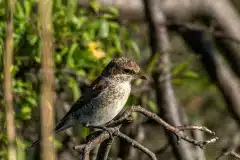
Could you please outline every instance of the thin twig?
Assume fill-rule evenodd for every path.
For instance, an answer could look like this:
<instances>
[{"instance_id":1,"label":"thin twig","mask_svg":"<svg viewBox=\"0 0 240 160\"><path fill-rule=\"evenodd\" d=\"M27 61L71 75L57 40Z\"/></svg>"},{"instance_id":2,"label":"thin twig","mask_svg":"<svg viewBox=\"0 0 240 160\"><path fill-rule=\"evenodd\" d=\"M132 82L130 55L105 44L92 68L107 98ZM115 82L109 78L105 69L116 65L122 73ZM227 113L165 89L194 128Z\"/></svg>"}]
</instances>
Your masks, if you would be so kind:
<instances>
[{"instance_id":1,"label":"thin twig","mask_svg":"<svg viewBox=\"0 0 240 160\"><path fill-rule=\"evenodd\" d=\"M239 135L239 131L234 131L234 133L229 140L228 145L224 148L223 149L221 153L218 158L216 158L217 160L223 158L221 157L229 156L236 157L234 158L240 159L240 154L239 154L233 151L236 150L237 150L238 146L239 146L239 142L240 138Z\"/></svg>"},{"instance_id":2,"label":"thin twig","mask_svg":"<svg viewBox=\"0 0 240 160\"><path fill-rule=\"evenodd\" d=\"M110 135L109 135L107 131L103 131L101 134L96 137L95 137L87 142L86 144L79 145L74 147L73 149L76 150L83 150L83 160L89 160L89 155L91 150L99 144L101 143L107 139L108 139ZM98 132L94 132L93 134L97 133Z\"/></svg>"},{"instance_id":3,"label":"thin twig","mask_svg":"<svg viewBox=\"0 0 240 160\"><path fill-rule=\"evenodd\" d=\"M91 150L99 144L103 142L107 139L110 138L109 132L107 131L103 131L101 134L94 138L88 141L87 144L85 144L79 145L74 147L75 150L83 150L83 160L89 160L89 155ZM119 131L119 127L115 127L113 128L109 128L109 131L115 136L119 136L119 137L124 139L128 142L132 144L135 148L137 148L149 156L152 160L156 160L156 155L148 149L140 144L136 141L127 136Z\"/></svg>"},{"instance_id":4,"label":"thin twig","mask_svg":"<svg viewBox=\"0 0 240 160\"><path fill-rule=\"evenodd\" d=\"M178 127L177 126L178 130L182 131L187 130L199 130L210 134L215 135L215 132L211 131L211 130L204 126L193 125L191 126L179 126Z\"/></svg>"},{"instance_id":5,"label":"thin twig","mask_svg":"<svg viewBox=\"0 0 240 160\"><path fill-rule=\"evenodd\" d=\"M216 159L216 160L220 160L222 157L229 156L233 157L240 160L240 154L237 153L231 150L231 151L224 152L217 158Z\"/></svg>"},{"instance_id":6,"label":"thin twig","mask_svg":"<svg viewBox=\"0 0 240 160\"><path fill-rule=\"evenodd\" d=\"M159 155L163 153L168 149L170 145L169 140L166 144L155 152L158 156Z\"/></svg>"},{"instance_id":7,"label":"thin twig","mask_svg":"<svg viewBox=\"0 0 240 160\"><path fill-rule=\"evenodd\" d=\"M97 156L97 160L107 160L108 158L109 153L114 139L108 139L103 142L101 144L99 148L99 150Z\"/></svg>"},{"instance_id":8,"label":"thin twig","mask_svg":"<svg viewBox=\"0 0 240 160\"><path fill-rule=\"evenodd\" d=\"M156 155L151 151L147 148L142 145L136 141L124 134L119 131L118 133L117 131L117 136L118 136L123 139L130 143L133 147L137 148L146 154L153 160L157 160Z\"/></svg>"},{"instance_id":9,"label":"thin twig","mask_svg":"<svg viewBox=\"0 0 240 160\"><path fill-rule=\"evenodd\" d=\"M223 31L219 30L213 30L206 27L201 26L192 24L180 23L176 23L172 22L174 23L162 24L158 24L162 26L162 25L166 25L168 28L168 29L172 30L176 30L182 32L180 31L191 30L205 32L209 34L211 34L216 37L219 38L229 40L238 44L240 44L240 40L236 37L232 37L224 33Z\"/></svg>"},{"instance_id":10,"label":"thin twig","mask_svg":"<svg viewBox=\"0 0 240 160\"><path fill-rule=\"evenodd\" d=\"M214 135L216 134L203 126L195 126L197 125L191 126L184 126L174 127L170 125L162 119L156 114L149 111L145 109L140 106L133 106L126 111L124 113L119 120L117 120L114 122L112 123L116 123L116 124L121 122L125 120L124 119L128 118L132 112L138 112L154 120L164 127L166 129L175 134L180 141L182 139L188 142L198 146L201 148L210 143L214 143L217 139L218 141L218 137L215 137L211 139L204 141L198 141L189 137L181 132L181 131L186 130L200 130Z\"/></svg>"},{"instance_id":11,"label":"thin twig","mask_svg":"<svg viewBox=\"0 0 240 160\"><path fill-rule=\"evenodd\" d=\"M119 137L125 140L129 143L134 147L145 153L147 155L153 160L156 160L156 154L151 151L147 148L123 133L122 134L119 130L123 123L129 122L131 113L134 112L138 112L154 120L164 127L166 129L176 135L179 140L183 139L184 140L186 141L202 148L206 145L210 143L214 143L218 138L219 137L215 137L211 139L203 141L198 141L185 135L183 131L186 130L198 130L203 131L210 134L215 135L215 133L203 126L199 126L195 125L191 126L181 126L175 127L170 125L162 119L155 114L145 109L140 106L132 106L123 113L120 117L120 118L116 120L111 122L107 125L106 124L107 130L102 130L91 133L90 137L87 142L86 144L79 145L74 147L75 150L83 150L83 160L89 160L89 155L91 150L99 144L103 143L102 144L98 154L98 158L107 159L108 157L109 152L113 139L110 139L110 134L115 136L113 137ZM106 144L110 142L109 145ZM106 139L107 141L109 139L107 143Z\"/></svg>"}]
</instances>

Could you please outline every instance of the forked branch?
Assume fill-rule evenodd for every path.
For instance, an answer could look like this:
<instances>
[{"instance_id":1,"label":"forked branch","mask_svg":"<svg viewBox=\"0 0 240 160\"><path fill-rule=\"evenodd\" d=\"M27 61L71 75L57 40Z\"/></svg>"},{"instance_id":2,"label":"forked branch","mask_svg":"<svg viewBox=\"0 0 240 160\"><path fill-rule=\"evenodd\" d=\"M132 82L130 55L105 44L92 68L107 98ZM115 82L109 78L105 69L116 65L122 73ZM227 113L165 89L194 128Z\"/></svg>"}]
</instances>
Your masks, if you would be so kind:
<instances>
[{"instance_id":1,"label":"forked branch","mask_svg":"<svg viewBox=\"0 0 240 160\"><path fill-rule=\"evenodd\" d=\"M149 118L153 119L166 129L174 134L175 134L178 139L178 143L180 140L184 140L197 146L198 146L203 149L205 145L216 142L218 138L216 136L208 140L203 141L199 141L190 137L185 134L184 133L185 130L199 130L207 133L213 135L215 135L215 133L207 128L203 126L191 125L193 126L179 126L175 127L169 124L162 119L156 114L149 111L145 109L140 106L132 106L124 112L120 118L107 124L106 126L109 130L102 130L91 133L88 140L86 144L79 145L74 147L74 149L83 151L83 159L85 160L89 160L89 155L91 150L99 144L100 144L111 137L109 133L109 132L112 133L113 137L118 137L123 139L128 142L134 147L145 153L145 154L149 156L149 158L153 160L157 160L156 155L151 151L150 150L131 138L126 135L125 134L120 132L119 130L122 124L129 120L129 118L132 112L137 112L142 114ZM106 148L105 150L101 148L100 151L104 153L97 153L100 155L105 155L101 157L103 158L101 159L107 159L107 154L103 152L109 152L109 148Z\"/></svg>"},{"instance_id":2,"label":"forked branch","mask_svg":"<svg viewBox=\"0 0 240 160\"><path fill-rule=\"evenodd\" d=\"M215 160L220 160L222 158L226 156L230 156L240 160L240 154L237 153L232 150L224 152Z\"/></svg>"}]
</instances>

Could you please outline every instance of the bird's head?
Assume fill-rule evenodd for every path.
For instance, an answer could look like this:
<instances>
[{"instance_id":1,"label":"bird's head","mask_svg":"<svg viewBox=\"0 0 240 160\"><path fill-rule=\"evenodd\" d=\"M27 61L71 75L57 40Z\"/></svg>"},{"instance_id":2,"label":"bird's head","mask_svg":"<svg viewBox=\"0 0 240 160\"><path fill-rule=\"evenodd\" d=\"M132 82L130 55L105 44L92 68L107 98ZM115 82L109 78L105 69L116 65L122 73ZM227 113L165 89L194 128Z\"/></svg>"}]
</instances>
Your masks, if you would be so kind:
<instances>
[{"instance_id":1,"label":"bird's head","mask_svg":"<svg viewBox=\"0 0 240 160\"><path fill-rule=\"evenodd\" d=\"M103 76L107 77L112 78L119 81L129 81L129 82L135 79L146 79L146 77L141 74L139 65L135 62L124 57L120 57L122 58L114 58L105 68L102 73Z\"/></svg>"}]
</instances>

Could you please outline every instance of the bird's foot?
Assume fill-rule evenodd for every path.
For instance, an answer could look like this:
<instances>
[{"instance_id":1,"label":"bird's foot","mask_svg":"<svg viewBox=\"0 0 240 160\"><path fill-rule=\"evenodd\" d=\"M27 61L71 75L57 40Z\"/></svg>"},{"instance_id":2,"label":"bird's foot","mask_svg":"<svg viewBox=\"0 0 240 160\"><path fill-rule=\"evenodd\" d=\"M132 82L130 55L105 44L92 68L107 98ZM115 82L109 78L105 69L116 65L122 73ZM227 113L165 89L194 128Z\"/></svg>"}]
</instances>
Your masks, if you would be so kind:
<instances>
[{"instance_id":1,"label":"bird's foot","mask_svg":"<svg viewBox=\"0 0 240 160\"><path fill-rule=\"evenodd\" d=\"M113 139L113 137L111 129L104 126L88 126L91 128L102 129L100 130L107 131L109 135L110 140L111 139Z\"/></svg>"}]
</instances>

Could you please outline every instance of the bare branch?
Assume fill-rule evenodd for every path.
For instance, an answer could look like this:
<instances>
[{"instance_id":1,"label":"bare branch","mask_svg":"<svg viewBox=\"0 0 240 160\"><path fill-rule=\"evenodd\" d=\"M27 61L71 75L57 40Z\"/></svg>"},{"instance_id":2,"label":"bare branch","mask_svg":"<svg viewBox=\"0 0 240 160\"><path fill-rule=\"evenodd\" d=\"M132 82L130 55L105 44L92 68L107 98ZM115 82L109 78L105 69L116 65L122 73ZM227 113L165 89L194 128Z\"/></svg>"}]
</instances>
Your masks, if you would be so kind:
<instances>
[{"instance_id":1,"label":"bare branch","mask_svg":"<svg viewBox=\"0 0 240 160\"><path fill-rule=\"evenodd\" d=\"M209 17L213 17L214 19L217 23L219 27L224 33L230 37L234 37L234 38L239 40L240 38L239 32L240 26L240 18L237 10L236 9L229 0L220 0L218 1L218 5L213 1L204 0L206 5L206 7L201 10L207 11L204 13L208 14ZM239 53L240 46L227 40L221 39L221 41L220 42L218 38L219 45L218 46L222 49L225 56L234 72L240 77L240 72L239 67L240 69L240 62L239 64L240 58L240 51Z\"/></svg>"},{"instance_id":2,"label":"bare branch","mask_svg":"<svg viewBox=\"0 0 240 160\"><path fill-rule=\"evenodd\" d=\"M227 156L231 156L232 157L240 160L240 154L237 153L231 150L232 151L228 151L224 152L218 157L215 159L219 160L224 157Z\"/></svg>"},{"instance_id":3,"label":"bare branch","mask_svg":"<svg viewBox=\"0 0 240 160\"><path fill-rule=\"evenodd\" d=\"M200 54L201 61L206 70L213 82L215 82L218 87L223 95L225 100L228 105L227 106L228 109L232 115L232 116L238 123L240 126L240 112L239 105L240 107L239 90L240 86L239 85L237 77L233 74L229 67L226 64L222 58L218 54L214 53L214 48L212 43L207 37L206 33L199 31L193 30L189 30L181 33L183 37L187 42L194 52ZM239 62L236 58L236 62L239 63Z\"/></svg>"},{"instance_id":4,"label":"bare branch","mask_svg":"<svg viewBox=\"0 0 240 160\"><path fill-rule=\"evenodd\" d=\"M98 151L97 160L107 160L108 158L109 153L114 139L108 139L104 141L100 146Z\"/></svg>"},{"instance_id":5,"label":"bare branch","mask_svg":"<svg viewBox=\"0 0 240 160\"><path fill-rule=\"evenodd\" d=\"M52 14L52 0L41 0L38 5L40 21L40 47L42 66L42 74L41 97L41 134L42 144L41 142L42 155L41 155L43 159L54 160L55 158L55 152L53 144L53 139L54 134L52 133L54 122L54 113L53 100L52 96L53 94L54 76L53 65L54 67L53 60L53 39Z\"/></svg>"},{"instance_id":6,"label":"bare branch","mask_svg":"<svg viewBox=\"0 0 240 160\"><path fill-rule=\"evenodd\" d=\"M74 147L73 149L78 150L83 150L83 160L89 160L89 155L91 150L99 144L103 142L107 139L110 138L110 134L106 130L99 133L98 131L94 132L90 135L91 137L86 144L79 145ZM112 134L113 133L117 131L118 131L119 127L114 127L116 128L109 128L109 132L110 130Z\"/></svg>"},{"instance_id":7,"label":"bare branch","mask_svg":"<svg viewBox=\"0 0 240 160\"><path fill-rule=\"evenodd\" d=\"M17 159L16 154L16 135L15 131L14 114L13 102L12 89L12 81L11 70L12 66L13 50L14 45L13 40L13 17L15 2L14 0L5 1L7 2L6 13L7 13L6 26L6 39L5 46L6 48L4 54L4 101L5 105L7 129L8 147L8 159L11 160L15 160Z\"/></svg>"},{"instance_id":8,"label":"bare branch","mask_svg":"<svg viewBox=\"0 0 240 160\"><path fill-rule=\"evenodd\" d=\"M119 131L117 134L119 137L125 140L131 144L132 144L133 147L137 148L146 154L153 160L157 160L156 155L147 148L143 146L136 141L132 139L126 135L122 133Z\"/></svg>"},{"instance_id":9,"label":"bare branch","mask_svg":"<svg viewBox=\"0 0 240 160\"><path fill-rule=\"evenodd\" d=\"M232 132L234 133L234 134L230 136L229 141L226 147L223 148L221 154L220 153L219 157L215 158L218 160L224 157L229 156L233 157L237 159L240 159L240 154L236 153L235 150L237 150L237 149L239 145L239 139L240 141L239 132L237 131Z\"/></svg>"},{"instance_id":10,"label":"bare branch","mask_svg":"<svg viewBox=\"0 0 240 160\"><path fill-rule=\"evenodd\" d=\"M101 143L105 141L106 139L110 138L109 132L108 131L104 131L99 135L98 135L94 138L90 140L85 144L76 146L73 148L76 150L83 150L83 159L85 160L89 160L89 156L90 152L96 145ZM156 158L155 154L148 149L137 142L119 131L119 127L116 127L112 128L108 128L111 133L115 136L119 136L119 137L124 139L130 143L136 148L137 148L142 151L149 156L152 160L156 160ZM92 134L96 134L94 133L93 133ZM93 136L95 135L91 135Z\"/></svg>"},{"instance_id":11,"label":"bare branch","mask_svg":"<svg viewBox=\"0 0 240 160\"><path fill-rule=\"evenodd\" d=\"M125 120L129 120L129 116L130 116L132 112L138 112L154 120L164 127L166 129L175 135L176 135L179 140L183 139L184 140L186 141L202 148L206 145L217 141L218 137L214 137L208 140L202 141L198 141L185 135L183 131L186 130L198 130L214 135L216 134L212 131L203 126L199 126L195 125L191 126L183 126L175 127L169 124L155 114L145 109L140 106L132 106L123 113L120 117L120 118L115 121L113 121L106 126L108 130L99 130L90 134L88 141L86 144L79 145L74 147L75 150L82 150L83 152L83 159L85 160L89 160L89 155L91 150L98 145L102 143L101 147L98 154L98 158L102 158L105 160L108 156L108 155L113 139L108 139L111 137L110 134L114 135L115 137L119 137L125 140L129 143L134 147L138 149L148 155L150 159L155 160L156 160L156 155L147 148L142 145L136 141L124 134L119 131L122 122L123 123L127 121ZM116 126L114 128L114 125L118 125ZM105 141L108 140L110 141Z\"/></svg>"},{"instance_id":12,"label":"bare branch","mask_svg":"<svg viewBox=\"0 0 240 160\"><path fill-rule=\"evenodd\" d=\"M177 126L178 130L182 131L187 130L199 130L210 134L215 135L215 132L212 131L206 127L202 126L195 125L189 126L185 126L187 125L183 126L179 126L178 127Z\"/></svg>"},{"instance_id":13,"label":"bare branch","mask_svg":"<svg viewBox=\"0 0 240 160\"><path fill-rule=\"evenodd\" d=\"M219 137L215 137L211 139L204 141L198 141L189 137L186 135L182 134L182 131L185 130L198 130L203 131L210 134L214 135L216 134L212 131L203 126L195 126L197 125L191 126L186 126L174 127L170 125L162 119L161 118L157 116L157 114L151 112L145 109L140 106L133 106L130 108L125 112L124 113L119 120L115 121L115 123L120 123L117 121L123 121L123 119L128 118L132 112L138 112L154 120L164 127L164 128L173 133L180 139L182 139L188 142L198 146L201 148L210 143L214 143L218 138Z\"/></svg>"},{"instance_id":14,"label":"bare branch","mask_svg":"<svg viewBox=\"0 0 240 160\"><path fill-rule=\"evenodd\" d=\"M181 32L188 30L192 30L196 31L205 32L212 35L217 38L222 39L228 40L233 42L237 44L240 44L240 39L238 39L238 37L227 35L227 34L220 30L216 30L212 29L206 27L192 24L181 23L177 22L179 23L170 22L172 23L163 24L159 24L160 26L165 25L169 28L168 29Z\"/></svg>"},{"instance_id":15,"label":"bare branch","mask_svg":"<svg viewBox=\"0 0 240 160\"><path fill-rule=\"evenodd\" d=\"M148 22L149 30L148 28L149 34L149 44L151 48L151 57L149 62L151 62L153 58L157 54L162 54L158 62L152 75L154 81L157 103L158 106L161 111L162 116L164 120L166 120L170 124L176 126L183 125L182 117L180 116L179 107L173 88L170 77L171 73L171 61L169 51L170 53L171 45L169 39L167 28L165 25L159 25L161 24L165 24L168 20L166 15L163 11L159 9L156 1L143 0L145 12L146 21ZM176 144L174 135L165 133L169 136L168 137L171 145L172 146L174 155L176 159L193 160L192 147L187 143L182 143L179 145Z\"/></svg>"}]
</instances>

